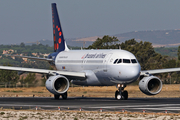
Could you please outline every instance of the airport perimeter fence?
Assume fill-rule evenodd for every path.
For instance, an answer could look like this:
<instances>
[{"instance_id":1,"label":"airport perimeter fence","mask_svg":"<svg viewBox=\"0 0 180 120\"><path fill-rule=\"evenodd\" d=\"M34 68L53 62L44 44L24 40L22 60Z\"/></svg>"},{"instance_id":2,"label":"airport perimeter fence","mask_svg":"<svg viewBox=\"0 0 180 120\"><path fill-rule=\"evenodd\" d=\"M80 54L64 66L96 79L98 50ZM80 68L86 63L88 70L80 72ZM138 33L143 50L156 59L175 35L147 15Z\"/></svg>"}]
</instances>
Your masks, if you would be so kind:
<instances>
[{"instance_id":1,"label":"airport perimeter fence","mask_svg":"<svg viewBox=\"0 0 180 120\"><path fill-rule=\"evenodd\" d=\"M12 84L4 83L0 83L0 88L16 88L20 87L20 88L24 87L28 88L29 87L37 87L37 85L35 84L27 84L29 83L23 84Z\"/></svg>"}]
</instances>

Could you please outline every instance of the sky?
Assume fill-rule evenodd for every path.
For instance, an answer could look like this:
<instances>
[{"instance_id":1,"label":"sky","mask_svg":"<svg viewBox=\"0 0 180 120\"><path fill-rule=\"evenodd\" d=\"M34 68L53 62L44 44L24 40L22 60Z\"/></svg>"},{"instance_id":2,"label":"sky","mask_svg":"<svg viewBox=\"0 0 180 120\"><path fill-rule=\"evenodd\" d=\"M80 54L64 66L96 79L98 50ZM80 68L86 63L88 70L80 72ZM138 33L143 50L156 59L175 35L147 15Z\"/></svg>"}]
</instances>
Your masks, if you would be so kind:
<instances>
[{"instance_id":1,"label":"sky","mask_svg":"<svg viewBox=\"0 0 180 120\"><path fill-rule=\"evenodd\" d=\"M45 39L52 40L53 37L52 32L52 22L51 7L51 3L57 3L57 7L65 39L66 38L76 38L97 36L112 35L134 31L153 30L163 30L180 29L180 0L121 0L0 0L0 44L11 44L25 42L33 42L39 40Z\"/></svg>"}]
</instances>

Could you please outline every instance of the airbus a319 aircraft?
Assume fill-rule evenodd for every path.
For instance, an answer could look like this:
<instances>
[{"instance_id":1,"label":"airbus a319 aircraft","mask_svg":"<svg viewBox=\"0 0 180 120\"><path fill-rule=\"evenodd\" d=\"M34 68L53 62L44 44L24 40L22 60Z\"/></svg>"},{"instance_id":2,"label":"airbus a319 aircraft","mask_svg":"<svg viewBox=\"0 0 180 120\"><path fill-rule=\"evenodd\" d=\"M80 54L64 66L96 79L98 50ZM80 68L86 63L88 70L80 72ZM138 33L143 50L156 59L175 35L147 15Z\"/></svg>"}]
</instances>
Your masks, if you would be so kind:
<instances>
[{"instance_id":1,"label":"airbus a319 aircraft","mask_svg":"<svg viewBox=\"0 0 180 120\"><path fill-rule=\"evenodd\" d=\"M162 81L158 77L151 75L154 74L168 72L180 71L180 68L162 69L153 70L141 71L141 67L136 58L133 54L125 50L118 49L110 50L69 50L66 44L60 22L57 9L55 3L52 3L52 12L53 32L54 48L54 52L49 55L48 58L40 58L36 57L20 56L15 55L13 56L28 58L30 59L43 60L47 61L57 69L55 70L38 69L30 68L14 67L4 66L0 66L0 69L9 70L13 70L22 72L32 72L36 73L47 74L48 78L45 85L48 90L53 94L55 99L59 99L60 96L62 96L62 99L67 99L67 90L68 92L70 82L77 85L88 86L115 86L119 89L115 93L115 99L121 100L124 99L124 100L128 99L128 92L124 88L129 84L136 81L140 77L139 87L142 92L147 95L156 95L161 91L162 87Z\"/></svg>"}]
</instances>

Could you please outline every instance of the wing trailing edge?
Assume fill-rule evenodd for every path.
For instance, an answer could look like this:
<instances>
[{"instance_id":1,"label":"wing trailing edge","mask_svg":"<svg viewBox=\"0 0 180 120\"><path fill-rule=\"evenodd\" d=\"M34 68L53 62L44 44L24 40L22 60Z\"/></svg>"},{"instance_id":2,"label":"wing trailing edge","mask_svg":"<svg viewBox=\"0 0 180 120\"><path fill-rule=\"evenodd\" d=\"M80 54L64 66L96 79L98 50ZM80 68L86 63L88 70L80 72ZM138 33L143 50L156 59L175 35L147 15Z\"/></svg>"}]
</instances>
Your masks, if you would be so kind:
<instances>
[{"instance_id":1,"label":"wing trailing edge","mask_svg":"<svg viewBox=\"0 0 180 120\"><path fill-rule=\"evenodd\" d=\"M165 69L159 69L151 70L147 70L141 71L141 75L150 74L156 74L163 73L176 72L180 71L180 68L169 68Z\"/></svg>"},{"instance_id":2,"label":"wing trailing edge","mask_svg":"<svg viewBox=\"0 0 180 120\"><path fill-rule=\"evenodd\" d=\"M81 80L86 78L86 76L84 72L74 72L62 71L50 70L42 69L28 68L16 67L4 66L0 66L0 69L7 70L17 71L26 72L38 73L42 74L57 75L62 75L67 77L68 78L81 79Z\"/></svg>"},{"instance_id":3,"label":"wing trailing edge","mask_svg":"<svg viewBox=\"0 0 180 120\"><path fill-rule=\"evenodd\" d=\"M45 58L34 57L28 56L24 56L16 55L4 54L8 56L15 57L26 58L30 59L39 60L51 62L53 61L53 59Z\"/></svg>"}]
</instances>

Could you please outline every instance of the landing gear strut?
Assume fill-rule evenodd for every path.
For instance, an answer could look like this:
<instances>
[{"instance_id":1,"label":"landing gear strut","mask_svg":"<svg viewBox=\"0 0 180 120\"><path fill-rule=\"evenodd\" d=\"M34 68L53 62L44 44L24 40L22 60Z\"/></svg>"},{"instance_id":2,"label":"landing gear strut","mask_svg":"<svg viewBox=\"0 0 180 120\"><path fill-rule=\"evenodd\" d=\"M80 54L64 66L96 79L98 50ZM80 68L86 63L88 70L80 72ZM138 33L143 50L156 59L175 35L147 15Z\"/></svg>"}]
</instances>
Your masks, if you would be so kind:
<instances>
[{"instance_id":1,"label":"landing gear strut","mask_svg":"<svg viewBox=\"0 0 180 120\"><path fill-rule=\"evenodd\" d=\"M127 86L123 84L119 84L117 85L118 89L115 93L115 99L120 100L127 100L128 98L128 92L125 90L123 89Z\"/></svg>"},{"instance_id":2,"label":"landing gear strut","mask_svg":"<svg viewBox=\"0 0 180 120\"><path fill-rule=\"evenodd\" d=\"M66 92L62 94L61 93L62 99L67 99L67 92ZM60 95L55 95L54 93L54 99L59 99Z\"/></svg>"}]
</instances>

